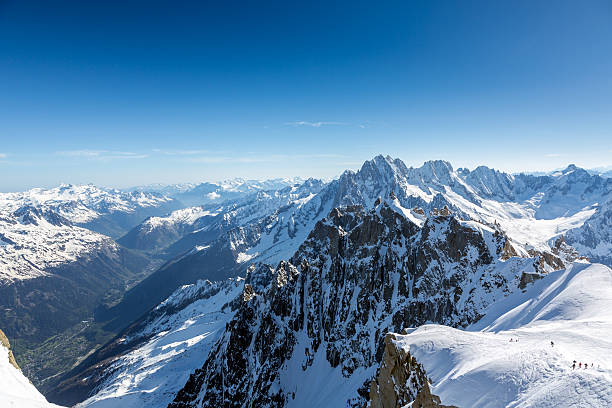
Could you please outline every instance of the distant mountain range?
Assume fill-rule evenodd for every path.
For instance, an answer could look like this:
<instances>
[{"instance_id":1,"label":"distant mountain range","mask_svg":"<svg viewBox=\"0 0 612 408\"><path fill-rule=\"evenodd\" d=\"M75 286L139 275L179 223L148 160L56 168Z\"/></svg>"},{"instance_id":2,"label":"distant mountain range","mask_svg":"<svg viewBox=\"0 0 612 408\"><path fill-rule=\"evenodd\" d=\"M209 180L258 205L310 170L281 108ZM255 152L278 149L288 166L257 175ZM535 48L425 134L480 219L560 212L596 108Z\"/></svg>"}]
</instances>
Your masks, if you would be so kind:
<instances>
[{"instance_id":1,"label":"distant mountain range","mask_svg":"<svg viewBox=\"0 0 612 408\"><path fill-rule=\"evenodd\" d=\"M416 169L388 156L378 156L333 180L301 179L145 186L123 191L86 186L66 186L0 195L0 291L3 311L0 324L16 347L16 357L24 356L22 367L52 402L69 405L86 400L82 406L166 406L179 407L222 406L361 406L391 398L381 361L406 352L385 340L390 332L398 340L405 328L434 323L469 331L493 315L492 308L520 298L565 269L578 277L592 263L601 263L597 273L606 275L612 262L612 178L573 166L543 175L504 173L482 166L473 170L455 169L446 161L429 161ZM413 383L392 398L407 403L439 392L443 403L462 403L451 387L429 384L429 377L440 380L442 368L409 347L405 350L423 366L410 365L402 378ZM31 356L51 350L65 338L78 339L82 346L63 352L62 359L72 363L48 366Z\"/></svg>"}]
</instances>

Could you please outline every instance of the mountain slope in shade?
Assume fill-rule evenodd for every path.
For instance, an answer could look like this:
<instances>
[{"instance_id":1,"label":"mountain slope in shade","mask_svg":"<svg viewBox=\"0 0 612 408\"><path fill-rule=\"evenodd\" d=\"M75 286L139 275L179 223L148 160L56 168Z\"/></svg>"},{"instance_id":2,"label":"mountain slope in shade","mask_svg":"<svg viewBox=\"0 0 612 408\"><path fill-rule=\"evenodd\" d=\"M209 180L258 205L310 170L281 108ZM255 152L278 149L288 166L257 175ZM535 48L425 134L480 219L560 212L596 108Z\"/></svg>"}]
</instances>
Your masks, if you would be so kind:
<instances>
[{"instance_id":1,"label":"mountain slope in shade","mask_svg":"<svg viewBox=\"0 0 612 408\"><path fill-rule=\"evenodd\" d=\"M93 393L92 397L81 403L78 407L165 407L186 381L189 375L209 353L211 347L222 333L227 322L233 317L235 308L231 303L241 294L244 281L231 279L221 283L202 281L180 288L167 299L121 333L112 341L100 349L73 371L73 377L68 376L48 398L66 404L72 404Z\"/></svg>"},{"instance_id":2,"label":"mountain slope in shade","mask_svg":"<svg viewBox=\"0 0 612 408\"><path fill-rule=\"evenodd\" d=\"M50 210L40 210L32 206L22 206L12 213L5 214L0 217L0 285L0 322L7 334L13 339L36 341L44 339L88 317L104 298L113 294L117 295L123 292L127 283L135 279L144 270L148 263L147 259L120 246L106 236L73 225L64 218Z\"/></svg>"},{"instance_id":3,"label":"mountain slope in shade","mask_svg":"<svg viewBox=\"0 0 612 408\"><path fill-rule=\"evenodd\" d=\"M552 272L523 292L517 292L490 306L481 320L464 330L435 325L425 325L404 336L396 335L396 345L406 350L420 362L433 382L432 392L440 396L443 402L463 407L612 407L612 339L612 269L600 264L573 264L565 270ZM586 369L578 366L578 362L589 364ZM577 360L576 369L572 368L573 360Z\"/></svg>"},{"instance_id":4,"label":"mountain slope in shade","mask_svg":"<svg viewBox=\"0 0 612 408\"><path fill-rule=\"evenodd\" d=\"M104 319L115 319L112 324L120 327L134 320L166 298L177 288L183 285L195 283L199 279L218 281L244 274L250 264L256 262L276 263L281 259L289 257L306 237L316 222L329 207L332 201L328 198L317 194L324 185L321 181L310 179L301 184L285 188L279 191L259 192L250 200L232 206L217 215L200 217L196 223L202 228L178 241L174 246L179 246L187 240L186 252L167 262L152 274L126 293L121 303L99 315ZM134 229L142 230L150 224L146 222ZM195 241L191 241L194 235L198 237Z\"/></svg>"},{"instance_id":5,"label":"mountain slope in shade","mask_svg":"<svg viewBox=\"0 0 612 408\"><path fill-rule=\"evenodd\" d=\"M8 408L62 408L56 405L48 403L44 396L37 390L23 374L15 362L12 356L9 343L4 334L0 330L0 406Z\"/></svg>"},{"instance_id":6,"label":"mountain slope in shade","mask_svg":"<svg viewBox=\"0 0 612 408\"><path fill-rule=\"evenodd\" d=\"M12 341L18 353L17 357L25 373L42 390L44 380L71 366L80 356L96 346L97 331L57 349L51 343L56 341L53 337L78 326L88 325L97 307L118 300L128 285L143 278L147 271L148 259L115 243L111 238L75 225L49 208L25 204L12 211L0 210L0 325ZM40 349L48 339L50 348Z\"/></svg>"}]
</instances>

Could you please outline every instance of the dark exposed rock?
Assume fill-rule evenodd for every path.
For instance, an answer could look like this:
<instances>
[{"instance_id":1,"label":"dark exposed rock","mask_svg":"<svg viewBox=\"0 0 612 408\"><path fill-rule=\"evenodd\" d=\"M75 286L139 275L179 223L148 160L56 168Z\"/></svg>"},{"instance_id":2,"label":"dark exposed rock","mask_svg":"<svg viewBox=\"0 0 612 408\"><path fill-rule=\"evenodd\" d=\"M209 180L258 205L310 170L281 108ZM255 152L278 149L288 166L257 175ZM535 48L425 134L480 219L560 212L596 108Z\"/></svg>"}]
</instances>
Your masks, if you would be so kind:
<instances>
[{"instance_id":1,"label":"dark exposed rock","mask_svg":"<svg viewBox=\"0 0 612 408\"><path fill-rule=\"evenodd\" d=\"M20 368L14 358L9 341L5 334L0 329L0 344L5 347L8 351L8 357L9 363L15 367L15 368L20 369Z\"/></svg>"},{"instance_id":2,"label":"dark exposed rock","mask_svg":"<svg viewBox=\"0 0 612 408\"><path fill-rule=\"evenodd\" d=\"M326 219L320 221L289 262L281 262L273 272L266 268L253 269L247 279L259 284L246 285L239 310L201 368L193 373L170 407L282 407L296 396L294 390L285 388L282 378L283 369L289 359L298 359L302 372L307 373L320 358L347 380L369 382L373 370L384 356L386 334L432 321L457 327L479 320L482 301L473 290L464 290L466 283L476 281L487 294L502 296L515 288L518 282L494 273L493 263L501 257L507 238L503 233L491 234L489 239L496 243L492 254L481 231L461 222L451 214L428 218L421 228L384 203L369 212L358 206L332 210ZM355 387L354 395L346 395L346 406L364 406L368 398ZM436 402L425 390L421 399ZM531 262L521 264L535 273ZM422 383L409 397L415 399Z\"/></svg>"},{"instance_id":3,"label":"dark exposed rock","mask_svg":"<svg viewBox=\"0 0 612 408\"><path fill-rule=\"evenodd\" d=\"M412 407L427 408L456 408L456 407L441 405L440 398L431 394L429 383L425 370L409 352L395 345L396 336L390 332L384 339L384 354L375 380L371 382L369 393L369 408L400 408L412 402Z\"/></svg>"}]
</instances>

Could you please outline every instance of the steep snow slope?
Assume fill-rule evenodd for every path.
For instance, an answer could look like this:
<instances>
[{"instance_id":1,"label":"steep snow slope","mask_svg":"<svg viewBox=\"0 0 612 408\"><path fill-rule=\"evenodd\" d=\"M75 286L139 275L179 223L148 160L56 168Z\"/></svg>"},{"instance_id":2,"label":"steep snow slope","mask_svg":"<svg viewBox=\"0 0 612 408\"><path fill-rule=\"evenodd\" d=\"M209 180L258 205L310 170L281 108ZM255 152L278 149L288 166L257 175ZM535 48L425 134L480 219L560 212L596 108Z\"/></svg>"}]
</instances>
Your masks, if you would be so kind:
<instances>
[{"instance_id":1,"label":"steep snow slope","mask_svg":"<svg viewBox=\"0 0 612 408\"><path fill-rule=\"evenodd\" d=\"M202 281L180 288L162 303L104 347L81 366L90 368L74 377L62 383L64 401L71 404L75 401L67 399L68 395L76 392L93 395L77 406L82 407L166 407L187 380L190 373L199 366L223 331L227 322L234 316L234 310L230 303L242 293L244 283L242 279L231 279L221 283Z\"/></svg>"},{"instance_id":2,"label":"steep snow slope","mask_svg":"<svg viewBox=\"0 0 612 408\"><path fill-rule=\"evenodd\" d=\"M0 405L4 408L60 408L59 406L48 403L44 396L37 390L23 374L19 368L14 364L14 360L10 360L11 357L8 343L4 335L0 330Z\"/></svg>"},{"instance_id":3,"label":"steep snow slope","mask_svg":"<svg viewBox=\"0 0 612 408\"><path fill-rule=\"evenodd\" d=\"M405 336L398 336L397 344L406 349L422 364L433 381L432 392L440 396L443 402L463 407L612 407L612 338L612 270L604 265L575 263L565 270L550 273L523 292L517 292L490 306L481 320L464 330L435 325L426 325ZM588 364L588 368L571 369L574 360Z\"/></svg>"}]
</instances>

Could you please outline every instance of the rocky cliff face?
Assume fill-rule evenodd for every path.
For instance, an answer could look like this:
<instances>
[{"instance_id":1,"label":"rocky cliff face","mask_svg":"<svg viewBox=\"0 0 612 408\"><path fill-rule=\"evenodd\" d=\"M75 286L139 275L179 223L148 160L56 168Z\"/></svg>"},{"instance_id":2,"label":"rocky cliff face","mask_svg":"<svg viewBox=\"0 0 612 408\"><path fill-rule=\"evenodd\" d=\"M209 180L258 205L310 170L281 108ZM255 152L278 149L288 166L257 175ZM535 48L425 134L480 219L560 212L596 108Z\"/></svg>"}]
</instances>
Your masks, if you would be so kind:
<instances>
[{"instance_id":1,"label":"rocky cliff face","mask_svg":"<svg viewBox=\"0 0 612 408\"><path fill-rule=\"evenodd\" d=\"M280 407L324 404L330 406L364 406L370 396L370 383L374 378L385 348L384 335L431 321L461 327L478 320L484 307L518 288L522 273L546 273L536 269L537 259L510 257L508 250L514 246L502 231L471 221L462 221L450 215L419 218L412 212L400 206L397 200L379 201L371 212L358 205L332 211L316 227L290 260L281 262L276 269L262 267L248 274L240 307L201 368L193 373L170 407ZM414 380L422 386L424 380L415 375Z\"/></svg>"},{"instance_id":2,"label":"rocky cliff face","mask_svg":"<svg viewBox=\"0 0 612 408\"><path fill-rule=\"evenodd\" d=\"M442 405L439 397L431 394L429 380L423 367L411 354L402 347L396 347L395 342L396 336L390 333L385 336L384 342L385 346L382 361L375 380L370 385L368 408L401 408L411 403L413 408L457 408L455 407Z\"/></svg>"},{"instance_id":3,"label":"rocky cliff face","mask_svg":"<svg viewBox=\"0 0 612 408\"><path fill-rule=\"evenodd\" d=\"M9 364L16 368L16 369L20 369L17 363L14 358L9 341L5 334L0 329L0 344L8 350L8 356Z\"/></svg>"}]
</instances>

